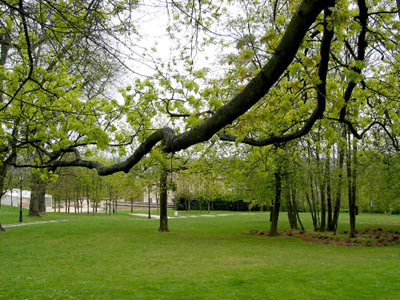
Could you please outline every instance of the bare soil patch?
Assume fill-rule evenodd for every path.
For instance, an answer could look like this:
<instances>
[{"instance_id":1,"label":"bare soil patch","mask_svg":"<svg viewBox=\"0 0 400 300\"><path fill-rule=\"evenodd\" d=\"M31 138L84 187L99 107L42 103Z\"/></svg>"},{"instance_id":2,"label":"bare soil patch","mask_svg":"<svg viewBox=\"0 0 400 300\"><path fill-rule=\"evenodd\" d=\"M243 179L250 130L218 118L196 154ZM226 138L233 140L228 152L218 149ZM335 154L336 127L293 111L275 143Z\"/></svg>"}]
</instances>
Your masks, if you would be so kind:
<instances>
[{"instance_id":1,"label":"bare soil patch","mask_svg":"<svg viewBox=\"0 0 400 300\"><path fill-rule=\"evenodd\" d=\"M365 228L357 231L356 238L350 238L348 231L337 232L335 236L332 232L310 232L299 230L289 230L278 233L281 236L288 236L302 239L307 242L322 244L349 246L389 246L397 244L400 244L400 232L396 230L385 230L381 228L371 229L369 228ZM263 235L268 236L269 232L267 231L252 230L248 233L251 235Z\"/></svg>"}]
</instances>

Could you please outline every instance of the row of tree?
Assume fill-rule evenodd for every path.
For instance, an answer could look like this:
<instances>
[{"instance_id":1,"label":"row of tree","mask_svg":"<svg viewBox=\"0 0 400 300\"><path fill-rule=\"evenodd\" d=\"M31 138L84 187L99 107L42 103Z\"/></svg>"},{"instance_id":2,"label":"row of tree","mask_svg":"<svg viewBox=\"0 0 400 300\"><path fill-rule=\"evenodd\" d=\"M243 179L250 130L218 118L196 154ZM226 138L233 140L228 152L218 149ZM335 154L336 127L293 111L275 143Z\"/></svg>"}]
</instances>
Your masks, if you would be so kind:
<instances>
[{"instance_id":1,"label":"row of tree","mask_svg":"<svg viewBox=\"0 0 400 300\"><path fill-rule=\"evenodd\" d=\"M0 95L1 139L0 190L4 191L4 184L11 167L41 169L41 181L50 179L61 167L80 167L94 169L102 176L131 171L139 177L147 161L160 167L161 231L167 231L166 204L168 168L185 168L184 158L176 159L180 153L187 153L191 161L201 161L201 157L217 155L228 163L235 152L240 161L263 166L272 173L254 172L259 178L273 178L274 209L272 234L277 223L281 197L296 199L296 193L309 199L309 207L313 206L315 227L321 230L335 224L337 207L346 190L353 235L355 226L356 198L361 192L357 188L360 154L376 150L384 157L393 157L392 153L399 150L399 34L400 26L399 1L334 0L258 1L175 1L163 3L134 0L106 1L5 0L0 3ZM144 45L141 25L149 15L161 20L164 13L170 52L166 61L164 46ZM91 154L100 150L107 158L108 165ZM295 163L307 165L301 173L292 172ZM299 191L285 186L296 186L300 182L310 190ZM238 149L219 147L221 141L230 143ZM248 189L242 180L237 182L242 192ZM220 55L210 58L210 64L205 63L212 52ZM122 87L116 96L116 80ZM223 170L229 170L229 164L221 163ZM241 177L241 168L231 173ZM124 74L128 80L119 80ZM318 202L321 214L318 219Z\"/></svg>"}]
</instances>

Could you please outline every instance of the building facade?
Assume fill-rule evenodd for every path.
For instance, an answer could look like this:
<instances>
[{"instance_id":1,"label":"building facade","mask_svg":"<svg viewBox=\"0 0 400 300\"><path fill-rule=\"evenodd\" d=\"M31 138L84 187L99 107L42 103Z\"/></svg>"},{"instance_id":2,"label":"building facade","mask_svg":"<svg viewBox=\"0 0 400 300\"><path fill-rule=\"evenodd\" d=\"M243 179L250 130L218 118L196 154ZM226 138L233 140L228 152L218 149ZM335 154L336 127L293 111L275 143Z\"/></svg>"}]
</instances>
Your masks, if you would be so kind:
<instances>
[{"instance_id":1,"label":"building facade","mask_svg":"<svg viewBox=\"0 0 400 300\"><path fill-rule=\"evenodd\" d=\"M21 195L21 190L19 189L11 189L13 190L8 190L1 198L1 204L3 205L16 206L20 207ZM22 191L22 207L25 208L29 208L31 193L31 191L23 190ZM52 209L52 196L47 194L45 196L45 202L46 210L48 210Z\"/></svg>"}]
</instances>

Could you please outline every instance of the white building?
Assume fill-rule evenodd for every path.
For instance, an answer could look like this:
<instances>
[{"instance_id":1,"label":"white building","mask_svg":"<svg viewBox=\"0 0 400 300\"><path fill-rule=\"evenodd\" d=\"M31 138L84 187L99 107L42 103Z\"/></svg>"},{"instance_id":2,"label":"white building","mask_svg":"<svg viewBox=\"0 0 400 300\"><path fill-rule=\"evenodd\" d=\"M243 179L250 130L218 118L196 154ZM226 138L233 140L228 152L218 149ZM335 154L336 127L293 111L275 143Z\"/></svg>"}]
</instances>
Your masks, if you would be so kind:
<instances>
[{"instance_id":1,"label":"white building","mask_svg":"<svg viewBox=\"0 0 400 300\"><path fill-rule=\"evenodd\" d=\"M15 189L11 190L8 190L1 198L1 204L3 205L16 206L20 206L21 194L21 190L19 189ZM22 207L25 208L29 208L31 193L31 191L23 190L22 191ZM45 200L46 210L48 210L52 209L52 196L47 194L45 196Z\"/></svg>"}]
</instances>

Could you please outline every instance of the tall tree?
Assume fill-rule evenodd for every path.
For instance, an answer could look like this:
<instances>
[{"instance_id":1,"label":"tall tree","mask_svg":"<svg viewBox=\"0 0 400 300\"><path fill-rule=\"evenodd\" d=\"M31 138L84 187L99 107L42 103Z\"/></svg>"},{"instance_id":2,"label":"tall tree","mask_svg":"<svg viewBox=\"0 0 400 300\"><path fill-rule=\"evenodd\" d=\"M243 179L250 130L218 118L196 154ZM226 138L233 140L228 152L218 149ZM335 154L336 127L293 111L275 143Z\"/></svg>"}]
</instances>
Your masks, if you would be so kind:
<instances>
[{"instance_id":1,"label":"tall tree","mask_svg":"<svg viewBox=\"0 0 400 300\"><path fill-rule=\"evenodd\" d=\"M398 45L391 40L397 33L397 10L394 2L380 1L368 4L364 1L327 1L305 0L286 2L275 1L276 5L260 7L258 2L238 1L245 9L246 17L239 16L236 23L229 19L229 26L240 25L240 35L234 41L237 54L225 56L224 61L230 70L223 77L206 81L206 71L194 69L193 54L198 52L193 42L203 34L212 35L212 22L202 23L218 17L217 5L199 0L198 6L186 2L174 1L173 5L176 21L184 20L193 30L188 38L190 47L185 47L178 53L185 61L175 65L182 70L166 74L160 71L154 79L137 80L134 85L122 91L125 103L119 106L115 103L106 108L96 102L92 102L104 115L96 114L87 125L95 127L89 131L82 119L71 128L70 135L65 138L60 133L57 140L46 139L45 146L35 145L44 155L44 167L55 166L80 166L96 169L99 175L107 175L121 171L127 172L142 159L160 142L160 148L167 153L175 153L194 145L215 138L216 134L223 140L247 143L254 146L263 146L291 141L307 135L322 118L346 125L355 137L363 139L372 128L378 128L390 136L394 147L398 145L395 132L398 125L396 98L398 87L396 56ZM118 116L126 115L126 122L133 127L136 150L129 152L122 161L106 166L96 161L81 159L80 145L95 143L104 149L110 144L110 140L118 140L119 135L113 133L112 121ZM175 118L185 119L175 128L170 126ZM164 68L172 71L176 60ZM65 153L74 153L73 158L65 159ZM175 26L169 26L169 31L173 35ZM218 18L218 25L223 23L224 18ZM196 81L208 83L203 86ZM185 71L191 76L182 76Z\"/></svg>"}]
</instances>

